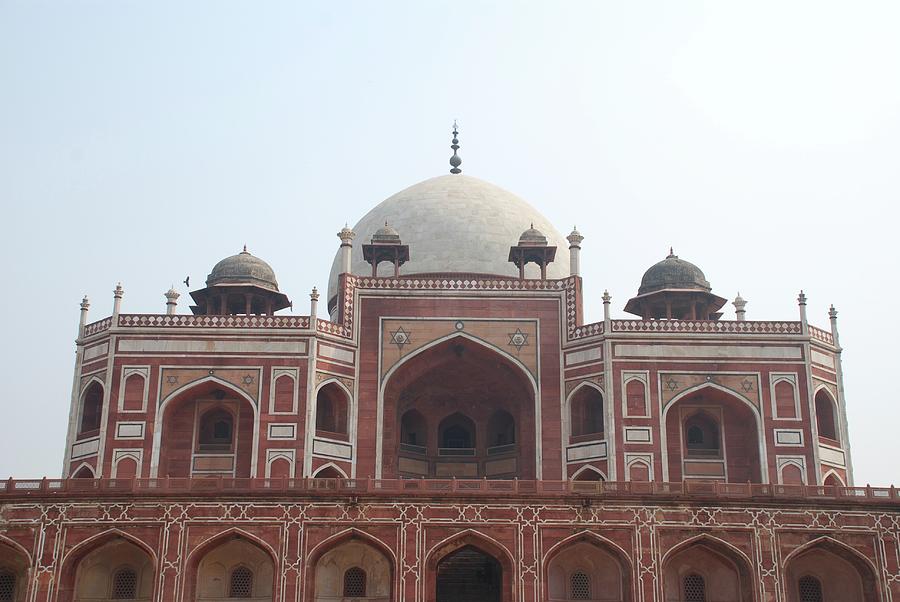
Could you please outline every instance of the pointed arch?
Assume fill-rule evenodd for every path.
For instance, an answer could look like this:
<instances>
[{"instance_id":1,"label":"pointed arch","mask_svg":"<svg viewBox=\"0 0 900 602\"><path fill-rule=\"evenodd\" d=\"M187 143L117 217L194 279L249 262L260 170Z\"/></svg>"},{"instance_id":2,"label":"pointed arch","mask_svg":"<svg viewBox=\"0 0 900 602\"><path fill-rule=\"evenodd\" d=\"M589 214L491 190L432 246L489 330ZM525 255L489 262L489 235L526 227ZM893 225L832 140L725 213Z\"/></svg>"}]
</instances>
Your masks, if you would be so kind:
<instances>
[{"instance_id":1,"label":"pointed arch","mask_svg":"<svg viewBox=\"0 0 900 602\"><path fill-rule=\"evenodd\" d=\"M519 359L502 349L480 338L471 335L465 332L454 332L450 334L440 337L413 351L396 362L385 374L381 379L381 383L380 390L383 392L389 380L398 369L412 359L445 342L458 338L466 339L492 352L499 354L519 369L528 380L535 392L537 392L537 383L534 377L526 366Z\"/></svg>"},{"instance_id":2,"label":"pointed arch","mask_svg":"<svg viewBox=\"0 0 900 602\"><path fill-rule=\"evenodd\" d=\"M838 484L835 486L841 487L845 487L847 486L844 480L836 470L832 469L826 472L822 477L823 484L828 485L827 481L830 477L836 480Z\"/></svg>"},{"instance_id":3,"label":"pointed arch","mask_svg":"<svg viewBox=\"0 0 900 602\"><path fill-rule=\"evenodd\" d=\"M523 418L524 412L515 415L519 434L523 446L527 440L529 452L527 460L524 453L519 454L518 471L528 470L529 478L541 479L543 470L542 453L541 393L535 376L522 361L505 350L489 342L462 331L458 331L435 339L401 358L388 369L380 379L377 396L375 446L375 478L381 478L384 465L385 436L383 436L385 424L385 398L389 394L394 395L390 390L399 372L413 361L443 345L457 341L472 343L478 352L494 356L503 361L504 375L508 374L522 390L522 398L527 398L527 402L521 402L528 409L527 418ZM390 447L396 443L392 437L387 443ZM524 463L527 469L521 468ZM392 421L396 418L390 415Z\"/></svg>"},{"instance_id":4,"label":"pointed arch","mask_svg":"<svg viewBox=\"0 0 900 602\"><path fill-rule=\"evenodd\" d=\"M272 565L273 569L272 595L274 600L279 599L279 580L274 576L278 574L274 569L279 566L279 556L272 546L259 537L238 527L232 527L206 539L189 552L184 562L185 572L185 577L182 582L182 595L184 600L192 600L196 598L200 566L205 556L220 546L235 540L242 540L262 551Z\"/></svg>"},{"instance_id":5,"label":"pointed arch","mask_svg":"<svg viewBox=\"0 0 900 602\"><path fill-rule=\"evenodd\" d=\"M794 574L793 564L806 554L821 551L834 556L850 565L859 577L862 588L863 598L860 602L875 602L881 599L881 587L878 577L879 571L872 560L856 549L827 535L821 535L797 547L784 557L782 564L785 575L784 581L786 589L792 587L798 575Z\"/></svg>"},{"instance_id":6,"label":"pointed arch","mask_svg":"<svg viewBox=\"0 0 900 602\"><path fill-rule=\"evenodd\" d=\"M358 543L369 547L382 555L386 561L388 566L390 586L389 591L389 598L392 599L398 588L398 572L396 555L389 545L372 535L351 527L333 535L320 542L306 552L305 571L305 581L303 601L314 602L317 598L316 586L317 582L316 576L320 561L329 553L338 549L344 544L353 543Z\"/></svg>"},{"instance_id":7,"label":"pointed arch","mask_svg":"<svg viewBox=\"0 0 900 602\"><path fill-rule=\"evenodd\" d=\"M569 445L574 432L572 414L574 399L585 389L592 389L598 393L600 398L600 430L590 434L597 434L599 438L600 435L605 432L608 412L606 395L602 387L596 383L586 380L577 384L566 396L563 405L563 420L564 430L563 437L564 445Z\"/></svg>"},{"instance_id":8,"label":"pointed arch","mask_svg":"<svg viewBox=\"0 0 900 602\"><path fill-rule=\"evenodd\" d=\"M0 547L4 546L4 545L11 549L14 553L21 555L26 562L27 568L31 568L33 564L31 553L21 544L1 533L0 534Z\"/></svg>"},{"instance_id":9,"label":"pointed arch","mask_svg":"<svg viewBox=\"0 0 900 602\"><path fill-rule=\"evenodd\" d=\"M840 408L836 398L828 387L824 385L819 385L815 390L813 397L813 406L815 414L815 420L817 433L819 437L823 437L841 445L844 439L842 431Z\"/></svg>"},{"instance_id":10,"label":"pointed arch","mask_svg":"<svg viewBox=\"0 0 900 602\"><path fill-rule=\"evenodd\" d=\"M83 479L92 478L90 479L96 478L96 471L94 467L86 461L82 461L75 469L70 472L69 478L85 478ZM78 476L84 470L90 471L90 477L84 476Z\"/></svg>"},{"instance_id":11,"label":"pointed arch","mask_svg":"<svg viewBox=\"0 0 900 602\"><path fill-rule=\"evenodd\" d=\"M139 538L117 528L112 528L92 536L79 543L64 554L60 563L59 586L59 602L66 602L74 598L76 590L76 584L79 565L88 555L102 548L108 544L121 540L133 545L146 554L150 562L150 568L154 576L151 598L155 598L157 583L155 576L158 574L159 564L156 552L151 546Z\"/></svg>"},{"instance_id":12,"label":"pointed arch","mask_svg":"<svg viewBox=\"0 0 900 602\"><path fill-rule=\"evenodd\" d=\"M878 574L878 569L870 559L860 552L847 544L833 538L827 535L821 535L799 546L786 555L783 560L783 565L785 565L796 557L813 549L821 547L834 553L845 553L858 561L869 571L874 575Z\"/></svg>"},{"instance_id":13,"label":"pointed arch","mask_svg":"<svg viewBox=\"0 0 900 602\"><path fill-rule=\"evenodd\" d=\"M575 481L580 480L595 480L606 481L607 477L601 470L594 466L589 464L586 464L577 469L572 475L569 480ZM579 479L580 476L584 474L589 472L597 475L600 479Z\"/></svg>"},{"instance_id":14,"label":"pointed arch","mask_svg":"<svg viewBox=\"0 0 900 602\"><path fill-rule=\"evenodd\" d=\"M671 583L672 571L676 568L670 565L683 553L689 553L692 549L697 548L719 558L726 568L729 564L737 576L736 590L737 600L744 602L752 602L757 599L757 593L753 576L753 563L745 553L733 545L719 538L707 533L701 533L674 546L663 555L660 562L661 574L660 584L664 592L674 587L678 592L682 586L680 577L675 585ZM701 575L705 580L708 575L703 575L701 570ZM713 586L713 582L708 585Z\"/></svg>"},{"instance_id":15,"label":"pointed arch","mask_svg":"<svg viewBox=\"0 0 900 602\"><path fill-rule=\"evenodd\" d=\"M471 547L491 557L500 564L502 571L502 586L501 601L506 602L512 602L515 598L515 558L508 548L495 539L473 529L466 529L444 539L432 546L426 555L424 564L426 577L424 581L428 591L425 598L429 599L436 587L438 566L441 561L464 547Z\"/></svg>"},{"instance_id":16,"label":"pointed arch","mask_svg":"<svg viewBox=\"0 0 900 602\"><path fill-rule=\"evenodd\" d=\"M238 398L247 402L253 411L253 432L251 444L250 478L256 477L258 455L260 411L257 402L244 391L237 386L214 375L208 375L177 388L160 401L155 414L153 428L153 439L150 469L150 476L154 478L158 477L163 431L164 420L169 405L175 400L179 399L192 390L209 383L224 387L238 396Z\"/></svg>"},{"instance_id":17,"label":"pointed arch","mask_svg":"<svg viewBox=\"0 0 900 602\"><path fill-rule=\"evenodd\" d=\"M313 474L311 478L324 478L322 477L317 477L320 473L328 469L333 470L337 472L342 476L338 477L346 479L349 478L344 470L340 466L333 462L329 462L318 467Z\"/></svg>"},{"instance_id":18,"label":"pointed arch","mask_svg":"<svg viewBox=\"0 0 900 602\"><path fill-rule=\"evenodd\" d=\"M634 598L634 581L633 577L634 565L628 553L619 545L596 532L585 530L569 536L552 546L543 556L541 563L541 569L543 577L543 599L548 600L550 596L549 586L550 582L550 568L557 556L579 543L587 543L608 554L618 563L621 575L622 602L631 602Z\"/></svg>"},{"instance_id":19,"label":"pointed arch","mask_svg":"<svg viewBox=\"0 0 900 602\"><path fill-rule=\"evenodd\" d=\"M768 468L768 456L764 433L763 422L760 410L750 399L736 391L713 382L704 382L681 391L670 400L662 410L660 420L660 430L661 448L665 450L668 444L667 421L669 411L675 406L677 402L694 393L707 389L719 391L735 399L743 404L750 410L755 422L759 459L760 481L764 483L770 483ZM669 461L662 462L663 479L669 481Z\"/></svg>"},{"instance_id":20,"label":"pointed arch","mask_svg":"<svg viewBox=\"0 0 900 602\"><path fill-rule=\"evenodd\" d=\"M79 393L79 398L83 397L84 394L88 388L92 383L96 383L100 385L103 389L105 394L106 384L98 375L94 374L89 377L87 381L84 382L80 388Z\"/></svg>"}]
</instances>

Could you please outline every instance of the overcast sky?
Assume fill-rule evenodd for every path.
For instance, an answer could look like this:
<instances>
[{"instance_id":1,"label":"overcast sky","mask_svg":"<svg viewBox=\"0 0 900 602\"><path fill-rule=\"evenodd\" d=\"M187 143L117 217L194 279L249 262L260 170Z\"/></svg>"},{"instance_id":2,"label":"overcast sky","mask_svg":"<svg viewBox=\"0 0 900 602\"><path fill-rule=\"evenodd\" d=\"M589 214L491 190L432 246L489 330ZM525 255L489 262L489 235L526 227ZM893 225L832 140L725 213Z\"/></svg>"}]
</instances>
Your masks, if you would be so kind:
<instances>
[{"instance_id":1,"label":"overcast sky","mask_svg":"<svg viewBox=\"0 0 900 602\"><path fill-rule=\"evenodd\" d=\"M801 287L808 294L810 322L828 328L828 304L838 307L856 483L897 484L900 412L891 349L900 336L897 227L900 159L900 2L845 2L374 2L61 2L1 0L0 5L0 196L5 289L0 296L4 317L0 477L59 476L69 409L79 302L85 293L91 298L91 321L110 315L114 285L123 282L125 312L164 312L163 292L189 275L200 285L215 262L246 245L274 267L281 287L305 314L310 288L325 289L339 229L399 189L448 170L450 124L459 118L464 172L498 184L535 204L564 234L575 224L585 236L582 259L587 320L602 318L600 295L609 288L617 318L647 267L664 257L669 247L704 270L716 293L732 299L738 291L748 300L748 319L799 319L796 298Z\"/></svg>"}]
</instances>

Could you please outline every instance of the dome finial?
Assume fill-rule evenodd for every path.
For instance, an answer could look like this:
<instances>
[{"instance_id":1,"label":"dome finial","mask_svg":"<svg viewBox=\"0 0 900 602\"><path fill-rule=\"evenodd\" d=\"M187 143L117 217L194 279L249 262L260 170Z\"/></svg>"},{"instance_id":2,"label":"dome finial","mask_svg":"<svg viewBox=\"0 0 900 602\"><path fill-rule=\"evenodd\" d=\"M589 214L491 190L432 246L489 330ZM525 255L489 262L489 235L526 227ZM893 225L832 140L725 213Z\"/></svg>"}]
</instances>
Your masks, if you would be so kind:
<instances>
[{"instance_id":1,"label":"dome finial","mask_svg":"<svg viewBox=\"0 0 900 602\"><path fill-rule=\"evenodd\" d=\"M669 255L668 254L667 258L672 258L676 257L672 246L670 246Z\"/></svg>"},{"instance_id":2,"label":"dome finial","mask_svg":"<svg viewBox=\"0 0 900 602\"><path fill-rule=\"evenodd\" d=\"M249 253L247 249L247 245L245 244L244 243L242 253Z\"/></svg>"},{"instance_id":3,"label":"dome finial","mask_svg":"<svg viewBox=\"0 0 900 602\"><path fill-rule=\"evenodd\" d=\"M453 154L449 161L451 166L450 174L459 174L463 171L459 167L462 161L457 152L459 148L458 131L458 126L456 120L454 120L452 135L453 134L451 147L453 150Z\"/></svg>"}]
</instances>

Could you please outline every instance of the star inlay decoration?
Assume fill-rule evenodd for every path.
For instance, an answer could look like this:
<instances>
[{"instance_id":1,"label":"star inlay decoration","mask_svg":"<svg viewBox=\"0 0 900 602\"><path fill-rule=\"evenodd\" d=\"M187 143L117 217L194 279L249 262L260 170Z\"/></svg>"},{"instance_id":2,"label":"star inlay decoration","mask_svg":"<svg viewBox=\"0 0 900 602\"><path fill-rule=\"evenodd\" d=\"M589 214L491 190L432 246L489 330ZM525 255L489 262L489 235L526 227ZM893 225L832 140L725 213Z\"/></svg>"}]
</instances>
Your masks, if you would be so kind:
<instances>
[{"instance_id":1,"label":"star inlay decoration","mask_svg":"<svg viewBox=\"0 0 900 602\"><path fill-rule=\"evenodd\" d=\"M177 384L178 382L178 378L180 378L176 375L168 375L166 380L168 384Z\"/></svg>"},{"instance_id":2,"label":"star inlay decoration","mask_svg":"<svg viewBox=\"0 0 900 602\"><path fill-rule=\"evenodd\" d=\"M507 334L510 336L509 345L516 348L517 352L521 351L521 348L529 345L528 340L528 333L522 332L520 328L517 328L515 332Z\"/></svg>"},{"instance_id":3,"label":"star inlay decoration","mask_svg":"<svg viewBox=\"0 0 900 602\"><path fill-rule=\"evenodd\" d=\"M250 385L254 383L254 378L253 376L248 374L249 375L245 375L242 379L242 381L244 385Z\"/></svg>"},{"instance_id":4,"label":"star inlay decoration","mask_svg":"<svg viewBox=\"0 0 900 602\"><path fill-rule=\"evenodd\" d=\"M404 346L410 344L411 340L410 334L400 326L394 331L390 331L390 342L396 346L401 353Z\"/></svg>"},{"instance_id":5,"label":"star inlay decoration","mask_svg":"<svg viewBox=\"0 0 900 602\"><path fill-rule=\"evenodd\" d=\"M677 390L679 385L677 381L674 378L670 377L666 380L665 384L669 391L673 392Z\"/></svg>"},{"instance_id":6,"label":"star inlay decoration","mask_svg":"<svg viewBox=\"0 0 900 602\"><path fill-rule=\"evenodd\" d=\"M743 391L748 393L752 391L754 387L754 385L753 381L749 378L747 378L742 381L741 386L743 390Z\"/></svg>"}]
</instances>

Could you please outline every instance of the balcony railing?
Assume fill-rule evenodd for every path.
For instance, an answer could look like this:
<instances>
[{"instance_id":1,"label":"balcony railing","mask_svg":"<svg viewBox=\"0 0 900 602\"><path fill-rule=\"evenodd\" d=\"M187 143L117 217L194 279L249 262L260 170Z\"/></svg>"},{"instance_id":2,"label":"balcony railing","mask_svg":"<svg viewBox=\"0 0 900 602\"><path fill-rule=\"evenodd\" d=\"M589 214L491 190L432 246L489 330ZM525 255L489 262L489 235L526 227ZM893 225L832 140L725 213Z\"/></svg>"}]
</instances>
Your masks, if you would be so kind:
<instances>
[{"instance_id":1,"label":"balcony railing","mask_svg":"<svg viewBox=\"0 0 900 602\"><path fill-rule=\"evenodd\" d=\"M207 477L197 478L95 479L33 479L0 481L0 499L30 498L67 499L110 497L190 496L195 497L231 495L272 495L351 496L366 495L387 497L410 496L426 497L451 493L484 497L526 497L571 496L607 498L696 499L742 499L766 501L797 501L820 500L900 504L900 490L893 487L852 487L731 483L704 481L662 482L644 482L458 479L348 479Z\"/></svg>"},{"instance_id":2,"label":"balcony railing","mask_svg":"<svg viewBox=\"0 0 900 602\"><path fill-rule=\"evenodd\" d=\"M444 457L451 457L455 456L460 457L474 457L476 454L476 448L442 448L438 448L438 455Z\"/></svg>"}]
</instances>

